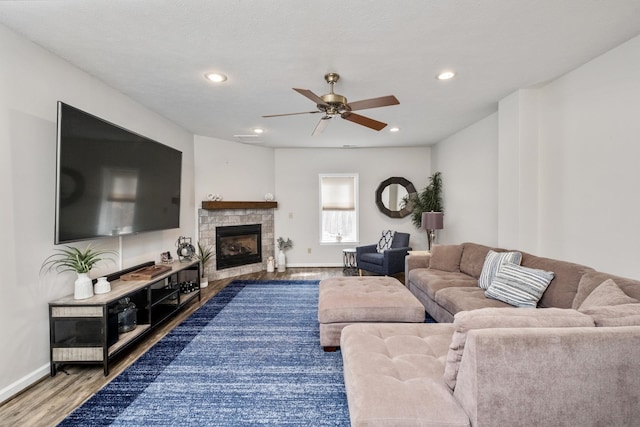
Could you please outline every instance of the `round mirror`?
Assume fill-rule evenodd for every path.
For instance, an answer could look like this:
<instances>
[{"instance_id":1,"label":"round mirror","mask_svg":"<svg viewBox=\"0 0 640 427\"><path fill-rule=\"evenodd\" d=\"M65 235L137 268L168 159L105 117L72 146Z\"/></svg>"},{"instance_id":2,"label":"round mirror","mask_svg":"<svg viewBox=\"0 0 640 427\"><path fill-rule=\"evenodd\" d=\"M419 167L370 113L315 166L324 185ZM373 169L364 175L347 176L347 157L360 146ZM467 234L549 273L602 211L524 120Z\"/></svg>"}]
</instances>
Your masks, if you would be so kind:
<instances>
[{"instance_id":1,"label":"round mirror","mask_svg":"<svg viewBox=\"0 0 640 427\"><path fill-rule=\"evenodd\" d=\"M399 177L391 177L381 183L376 191L376 203L380 211L384 214L392 218L402 218L409 215L412 210L410 204L404 207L403 199L410 199L416 195L416 190L413 184L405 178Z\"/></svg>"}]
</instances>

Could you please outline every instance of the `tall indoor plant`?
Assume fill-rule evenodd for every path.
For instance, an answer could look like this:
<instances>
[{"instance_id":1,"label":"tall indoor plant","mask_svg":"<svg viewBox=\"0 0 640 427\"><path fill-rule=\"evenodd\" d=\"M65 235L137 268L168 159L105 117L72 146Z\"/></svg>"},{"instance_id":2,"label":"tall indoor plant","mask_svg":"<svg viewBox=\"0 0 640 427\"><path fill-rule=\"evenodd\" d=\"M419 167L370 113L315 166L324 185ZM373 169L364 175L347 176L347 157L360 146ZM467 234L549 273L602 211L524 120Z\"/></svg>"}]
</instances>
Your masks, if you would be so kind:
<instances>
[{"instance_id":1,"label":"tall indoor plant","mask_svg":"<svg viewBox=\"0 0 640 427\"><path fill-rule=\"evenodd\" d=\"M213 249L209 246L203 246L199 240L197 246L197 252L196 257L200 262L201 266L201 270L200 287L203 288L208 286L208 278L205 271L206 265L213 255Z\"/></svg>"},{"instance_id":2,"label":"tall indoor plant","mask_svg":"<svg viewBox=\"0 0 640 427\"><path fill-rule=\"evenodd\" d=\"M412 198L405 197L403 200L404 205L412 207L411 216L412 222L416 228L421 229L422 227L422 212L444 212L442 196L442 181L441 172L435 172L429 179L428 185L420 192ZM428 245L430 249L432 242L432 235L427 231Z\"/></svg>"},{"instance_id":3,"label":"tall indoor plant","mask_svg":"<svg viewBox=\"0 0 640 427\"><path fill-rule=\"evenodd\" d=\"M41 271L50 271L54 270L59 273L67 271L74 271L77 275L74 290L74 299L84 299L93 296L93 288L92 281L88 274L97 264L103 261L113 261L112 256L117 256L117 252L112 250L103 250L94 248L90 243L83 249L65 245L60 248L55 248L56 253L46 258L41 267Z\"/></svg>"}]
</instances>

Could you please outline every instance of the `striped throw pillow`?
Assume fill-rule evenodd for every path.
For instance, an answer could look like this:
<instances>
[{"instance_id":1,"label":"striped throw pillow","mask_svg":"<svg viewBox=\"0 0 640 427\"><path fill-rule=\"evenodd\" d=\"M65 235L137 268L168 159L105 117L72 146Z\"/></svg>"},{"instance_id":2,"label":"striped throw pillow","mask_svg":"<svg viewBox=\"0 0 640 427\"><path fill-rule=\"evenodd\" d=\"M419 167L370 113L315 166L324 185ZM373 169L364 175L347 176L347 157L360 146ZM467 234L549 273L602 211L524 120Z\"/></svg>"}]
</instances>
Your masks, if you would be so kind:
<instances>
[{"instance_id":1,"label":"striped throw pillow","mask_svg":"<svg viewBox=\"0 0 640 427\"><path fill-rule=\"evenodd\" d=\"M497 252L490 250L487 254L484 262L481 274L478 280L478 284L480 288L487 290L491 284L497 272L504 263L509 263L518 265L521 263L522 255L520 252Z\"/></svg>"},{"instance_id":2,"label":"striped throw pillow","mask_svg":"<svg viewBox=\"0 0 640 427\"><path fill-rule=\"evenodd\" d=\"M498 271L493 281L489 287L485 292L486 297L502 301L513 306L535 308L539 300L547 288L554 276L553 272L529 268L511 264L504 264Z\"/></svg>"}]
</instances>

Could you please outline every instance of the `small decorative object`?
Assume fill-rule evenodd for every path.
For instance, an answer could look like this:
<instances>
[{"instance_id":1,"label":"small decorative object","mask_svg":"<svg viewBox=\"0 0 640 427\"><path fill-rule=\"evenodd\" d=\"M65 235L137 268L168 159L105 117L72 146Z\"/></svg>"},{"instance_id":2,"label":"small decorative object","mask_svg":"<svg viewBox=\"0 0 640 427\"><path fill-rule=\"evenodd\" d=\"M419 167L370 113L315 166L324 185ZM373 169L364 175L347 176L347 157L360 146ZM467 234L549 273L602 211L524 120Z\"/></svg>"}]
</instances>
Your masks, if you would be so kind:
<instances>
[{"instance_id":1,"label":"small decorative object","mask_svg":"<svg viewBox=\"0 0 640 427\"><path fill-rule=\"evenodd\" d=\"M93 284L88 274L95 265L102 261L114 261L109 257L117 255L117 251L107 250L98 250L89 245L83 250L70 246L65 245L61 248L55 248L56 253L46 258L41 267L40 272L54 270L59 273L67 271L72 271L77 273L77 279L74 283L74 299L84 299L93 296Z\"/></svg>"},{"instance_id":2,"label":"small decorative object","mask_svg":"<svg viewBox=\"0 0 640 427\"><path fill-rule=\"evenodd\" d=\"M270 256L267 261L267 272L269 272L271 273L275 271L275 262L274 257Z\"/></svg>"},{"instance_id":3,"label":"small decorative object","mask_svg":"<svg viewBox=\"0 0 640 427\"><path fill-rule=\"evenodd\" d=\"M336 236L336 240L337 242L341 242L342 240L342 236L341 232L338 232Z\"/></svg>"},{"instance_id":4,"label":"small decorative object","mask_svg":"<svg viewBox=\"0 0 640 427\"><path fill-rule=\"evenodd\" d=\"M273 201L274 199L274 195L271 193L266 193L264 197L265 201Z\"/></svg>"},{"instance_id":5,"label":"small decorative object","mask_svg":"<svg viewBox=\"0 0 640 427\"><path fill-rule=\"evenodd\" d=\"M208 200L213 201L220 201L222 200L222 196L218 194L210 193L207 196Z\"/></svg>"},{"instance_id":6,"label":"small decorative object","mask_svg":"<svg viewBox=\"0 0 640 427\"><path fill-rule=\"evenodd\" d=\"M118 321L118 330L123 333L128 332L136 328L137 324L136 314L137 310L136 305L130 301L130 298L126 297L119 300L116 309Z\"/></svg>"},{"instance_id":7,"label":"small decorative object","mask_svg":"<svg viewBox=\"0 0 640 427\"><path fill-rule=\"evenodd\" d=\"M180 262L186 262L191 261L192 257L196 256L195 248L192 244L192 239L189 237L180 236L176 242L176 247L178 247L177 252Z\"/></svg>"},{"instance_id":8,"label":"small decorative object","mask_svg":"<svg viewBox=\"0 0 640 427\"><path fill-rule=\"evenodd\" d=\"M203 246L199 240L197 243L198 251L196 255L197 259L201 262L201 272L200 287L203 288L208 286L208 278L205 271L206 266L207 262L212 258L213 252L210 246Z\"/></svg>"},{"instance_id":9,"label":"small decorative object","mask_svg":"<svg viewBox=\"0 0 640 427\"><path fill-rule=\"evenodd\" d=\"M94 293L97 294L102 294L107 293L111 291L111 287L109 282L108 282L106 277L101 277L97 278L97 281L94 287Z\"/></svg>"},{"instance_id":10,"label":"small decorative object","mask_svg":"<svg viewBox=\"0 0 640 427\"><path fill-rule=\"evenodd\" d=\"M278 258L278 272L282 272L286 271L286 261L285 250L292 247L292 241L288 237L286 241L281 237L277 239L279 251Z\"/></svg>"},{"instance_id":11,"label":"small decorative object","mask_svg":"<svg viewBox=\"0 0 640 427\"><path fill-rule=\"evenodd\" d=\"M161 262L165 264L167 264L173 262L173 259L170 252L169 251L161 253Z\"/></svg>"}]
</instances>

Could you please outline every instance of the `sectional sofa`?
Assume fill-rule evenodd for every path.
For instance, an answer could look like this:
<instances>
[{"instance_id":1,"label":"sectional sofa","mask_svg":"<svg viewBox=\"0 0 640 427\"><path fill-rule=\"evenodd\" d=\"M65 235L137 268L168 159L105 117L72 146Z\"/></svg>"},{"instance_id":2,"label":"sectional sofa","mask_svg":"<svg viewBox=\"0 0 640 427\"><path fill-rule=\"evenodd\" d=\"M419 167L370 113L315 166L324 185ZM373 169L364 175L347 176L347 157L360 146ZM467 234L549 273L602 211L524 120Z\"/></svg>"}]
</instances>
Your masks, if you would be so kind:
<instances>
[{"instance_id":1,"label":"sectional sofa","mask_svg":"<svg viewBox=\"0 0 640 427\"><path fill-rule=\"evenodd\" d=\"M470 243L434 247L431 254L406 257L406 285L439 324L396 324L374 323L351 325L342 330L341 347L344 363L344 375L352 426L631 426L640 424L640 282L596 271L591 267Z\"/></svg>"}]
</instances>

